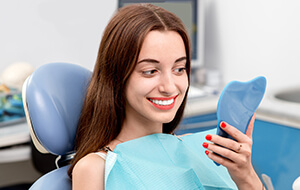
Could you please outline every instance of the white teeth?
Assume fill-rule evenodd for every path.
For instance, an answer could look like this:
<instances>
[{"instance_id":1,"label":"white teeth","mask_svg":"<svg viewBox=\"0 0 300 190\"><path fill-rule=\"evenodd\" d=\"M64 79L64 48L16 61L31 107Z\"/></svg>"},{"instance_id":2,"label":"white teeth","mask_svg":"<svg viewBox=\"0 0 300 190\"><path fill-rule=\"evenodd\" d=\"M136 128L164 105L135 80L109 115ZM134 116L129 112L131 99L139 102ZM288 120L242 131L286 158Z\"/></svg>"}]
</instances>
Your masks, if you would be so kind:
<instances>
[{"instance_id":1,"label":"white teeth","mask_svg":"<svg viewBox=\"0 0 300 190\"><path fill-rule=\"evenodd\" d=\"M171 105L174 101L174 99L166 100L155 100L151 99L149 100L155 104L164 106Z\"/></svg>"}]
</instances>

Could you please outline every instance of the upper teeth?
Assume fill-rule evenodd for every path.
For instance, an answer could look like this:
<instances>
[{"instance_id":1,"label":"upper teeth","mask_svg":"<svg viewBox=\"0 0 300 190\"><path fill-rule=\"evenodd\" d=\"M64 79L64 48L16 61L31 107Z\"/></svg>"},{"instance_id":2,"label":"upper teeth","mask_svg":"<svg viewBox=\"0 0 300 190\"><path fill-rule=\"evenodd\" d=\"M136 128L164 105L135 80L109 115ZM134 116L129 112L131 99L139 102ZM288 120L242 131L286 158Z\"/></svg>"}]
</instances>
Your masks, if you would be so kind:
<instances>
[{"instance_id":1,"label":"upper teeth","mask_svg":"<svg viewBox=\"0 0 300 190\"><path fill-rule=\"evenodd\" d=\"M174 101L174 99L166 100L155 100L151 99L149 100L155 104L167 106L165 105L168 105L172 104Z\"/></svg>"}]
</instances>

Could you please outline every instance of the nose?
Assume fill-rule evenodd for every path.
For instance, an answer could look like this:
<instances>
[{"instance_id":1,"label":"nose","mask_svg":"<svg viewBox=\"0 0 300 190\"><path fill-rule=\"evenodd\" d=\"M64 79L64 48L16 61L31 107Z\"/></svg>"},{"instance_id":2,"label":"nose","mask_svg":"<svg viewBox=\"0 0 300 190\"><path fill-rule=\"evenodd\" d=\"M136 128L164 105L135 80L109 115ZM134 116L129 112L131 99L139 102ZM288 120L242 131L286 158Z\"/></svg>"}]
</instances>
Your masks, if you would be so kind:
<instances>
[{"instance_id":1,"label":"nose","mask_svg":"<svg viewBox=\"0 0 300 190\"><path fill-rule=\"evenodd\" d=\"M160 79L160 81L159 88L158 88L160 92L161 93L165 95L173 95L176 91L176 84L174 79L172 75L173 74L166 73L165 74L164 73Z\"/></svg>"}]
</instances>

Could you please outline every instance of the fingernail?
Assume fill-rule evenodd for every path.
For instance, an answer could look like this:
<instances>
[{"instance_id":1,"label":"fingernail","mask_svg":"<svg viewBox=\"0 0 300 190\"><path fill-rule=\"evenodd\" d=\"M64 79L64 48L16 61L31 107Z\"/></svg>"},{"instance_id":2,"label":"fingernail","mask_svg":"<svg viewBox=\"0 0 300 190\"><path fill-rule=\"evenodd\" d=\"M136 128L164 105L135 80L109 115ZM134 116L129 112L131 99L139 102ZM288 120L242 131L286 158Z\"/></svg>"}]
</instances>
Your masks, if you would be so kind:
<instances>
[{"instance_id":1,"label":"fingernail","mask_svg":"<svg viewBox=\"0 0 300 190\"><path fill-rule=\"evenodd\" d=\"M209 153L208 149L207 151L206 149L205 154L208 155Z\"/></svg>"},{"instance_id":2,"label":"fingernail","mask_svg":"<svg viewBox=\"0 0 300 190\"><path fill-rule=\"evenodd\" d=\"M208 148L208 143L205 142L202 144L204 148Z\"/></svg>"},{"instance_id":3,"label":"fingernail","mask_svg":"<svg viewBox=\"0 0 300 190\"><path fill-rule=\"evenodd\" d=\"M223 128L227 127L226 126L226 123L224 122L222 122L220 126Z\"/></svg>"},{"instance_id":4,"label":"fingernail","mask_svg":"<svg viewBox=\"0 0 300 190\"><path fill-rule=\"evenodd\" d=\"M210 135L206 135L205 139L206 137L206 140L209 140L209 142L212 138L212 136Z\"/></svg>"}]
</instances>

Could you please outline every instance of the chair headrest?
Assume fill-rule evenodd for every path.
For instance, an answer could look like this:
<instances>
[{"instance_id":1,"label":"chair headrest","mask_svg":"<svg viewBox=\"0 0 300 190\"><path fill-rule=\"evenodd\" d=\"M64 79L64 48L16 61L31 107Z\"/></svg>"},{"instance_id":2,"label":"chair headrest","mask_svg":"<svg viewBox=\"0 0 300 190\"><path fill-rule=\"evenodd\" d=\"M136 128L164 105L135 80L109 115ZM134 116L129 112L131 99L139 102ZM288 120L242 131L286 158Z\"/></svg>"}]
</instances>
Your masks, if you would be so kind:
<instances>
[{"instance_id":1,"label":"chair headrest","mask_svg":"<svg viewBox=\"0 0 300 190\"><path fill-rule=\"evenodd\" d=\"M49 152L56 155L63 155L74 150L74 142L76 134L77 126L86 92L87 87L90 81L92 72L78 65L67 63L50 63L42 66L35 70L27 79L23 86L23 99L25 111L28 123L31 128L31 136L37 149L42 152Z\"/></svg>"}]
</instances>

